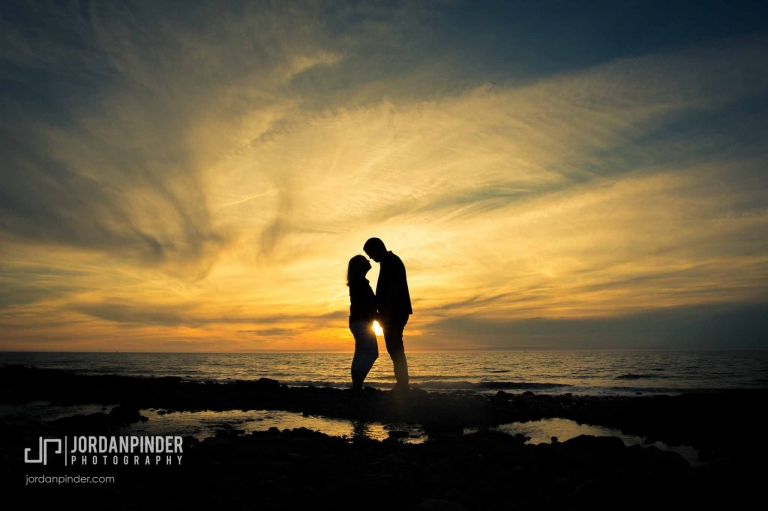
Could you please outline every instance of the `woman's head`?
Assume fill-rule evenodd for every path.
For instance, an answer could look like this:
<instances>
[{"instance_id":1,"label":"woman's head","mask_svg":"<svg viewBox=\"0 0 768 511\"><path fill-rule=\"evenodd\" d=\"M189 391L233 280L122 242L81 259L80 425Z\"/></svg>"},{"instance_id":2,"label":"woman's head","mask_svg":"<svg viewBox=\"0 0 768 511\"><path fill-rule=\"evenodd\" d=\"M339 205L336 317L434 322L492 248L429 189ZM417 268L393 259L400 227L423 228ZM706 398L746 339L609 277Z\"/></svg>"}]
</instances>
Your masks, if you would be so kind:
<instances>
[{"instance_id":1,"label":"woman's head","mask_svg":"<svg viewBox=\"0 0 768 511\"><path fill-rule=\"evenodd\" d=\"M348 266L347 277L347 286L353 280L364 277L371 268L371 265L367 258L361 255L356 255L350 259Z\"/></svg>"}]
</instances>

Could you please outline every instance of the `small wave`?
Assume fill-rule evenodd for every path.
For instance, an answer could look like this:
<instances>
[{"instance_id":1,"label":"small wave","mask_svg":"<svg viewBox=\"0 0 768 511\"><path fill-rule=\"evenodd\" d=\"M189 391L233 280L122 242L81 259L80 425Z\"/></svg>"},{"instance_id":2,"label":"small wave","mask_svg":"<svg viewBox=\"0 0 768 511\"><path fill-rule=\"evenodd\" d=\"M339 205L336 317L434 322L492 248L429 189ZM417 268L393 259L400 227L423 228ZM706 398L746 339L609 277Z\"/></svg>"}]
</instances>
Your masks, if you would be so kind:
<instances>
[{"instance_id":1,"label":"small wave","mask_svg":"<svg viewBox=\"0 0 768 511\"><path fill-rule=\"evenodd\" d=\"M508 373L511 371L509 370L489 370L488 373Z\"/></svg>"},{"instance_id":2,"label":"small wave","mask_svg":"<svg viewBox=\"0 0 768 511\"><path fill-rule=\"evenodd\" d=\"M600 395L647 395L660 394L673 395L692 392L698 393L715 391L714 389L682 387L676 386L654 386L646 387L640 386L636 387L630 386L618 386L614 387L608 386L599 388L588 388L584 389L586 394L591 394L596 393Z\"/></svg>"},{"instance_id":3,"label":"small wave","mask_svg":"<svg viewBox=\"0 0 768 511\"><path fill-rule=\"evenodd\" d=\"M475 390L498 389L546 389L564 387L570 387L566 384L548 383L524 382L496 381L480 381L482 382L456 381L427 380L429 381L415 382L411 384L424 389L460 390L461 389Z\"/></svg>"},{"instance_id":4,"label":"small wave","mask_svg":"<svg viewBox=\"0 0 768 511\"><path fill-rule=\"evenodd\" d=\"M518 389L522 390L549 389L568 387L571 385L545 382L522 382L500 381L483 381L479 382L448 380L425 380L421 381L412 381L410 385L427 390L461 390ZM347 381L328 381L324 382L314 381L294 381L280 382L292 386L307 386L339 388L345 388L351 384ZM392 386L393 382L380 382L372 381L365 384L377 388L388 388Z\"/></svg>"},{"instance_id":5,"label":"small wave","mask_svg":"<svg viewBox=\"0 0 768 511\"><path fill-rule=\"evenodd\" d=\"M300 387L306 387L310 386L315 387L331 388L348 387L351 385L351 381L327 381L305 380L278 380L280 384L284 384L293 387L295 386ZM366 381L366 386L377 386L375 382Z\"/></svg>"},{"instance_id":6,"label":"small wave","mask_svg":"<svg viewBox=\"0 0 768 511\"><path fill-rule=\"evenodd\" d=\"M661 378L665 377L661 375L637 374L625 374L616 377L615 379L620 380L637 380L642 379Z\"/></svg>"},{"instance_id":7,"label":"small wave","mask_svg":"<svg viewBox=\"0 0 768 511\"><path fill-rule=\"evenodd\" d=\"M428 381L414 382L410 385L424 389L445 390L471 389L475 389L475 384L467 381L452 381L430 380L426 380Z\"/></svg>"},{"instance_id":8,"label":"small wave","mask_svg":"<svg viewBox=\"0 0 768 511\"><path fill-rule=\"evenodd\" d=\"M475 385L480 388L491 389L546 389L555 388L568 387L571 385L545 382L541 383L533 382L508 382L500 381L498 382L481 382Z\"/></svg>"}]
</instances>

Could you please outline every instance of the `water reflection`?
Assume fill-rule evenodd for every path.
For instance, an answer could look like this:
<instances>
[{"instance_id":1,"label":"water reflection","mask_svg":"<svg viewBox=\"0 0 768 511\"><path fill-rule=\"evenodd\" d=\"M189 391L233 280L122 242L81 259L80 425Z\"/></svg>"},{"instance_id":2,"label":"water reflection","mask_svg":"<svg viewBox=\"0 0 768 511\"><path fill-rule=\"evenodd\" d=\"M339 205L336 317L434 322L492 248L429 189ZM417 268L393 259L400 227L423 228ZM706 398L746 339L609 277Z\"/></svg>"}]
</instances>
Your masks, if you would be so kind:
<instances>
[{"instance_id":1,"label":"water reflection","mask_svg":"<svg viewBox=\"0 0 768 511\"><path fill-rule=\"evenodd\" d=\"M118 434L163 435L191 435L200 440L214 436L220 431L233 431L245 434L275 427L281 430L301 427L352 440L363 437L380 440L393 436L406 443L422 443L428 438L420 426L409 424L386 424L378 422L354 421L316 416L305 416L301 413L271 410L251 411L232 410L228 411L172 412L156 409L143 409L140 413L150 419L146 422L142 422L123 428ZM644 443L640 436L626 435L612 428L582 424L566 419L555 418L529 422L504 424L494 429L514 435L519 433L529 437L531 444L550 443L553 436L562 442L583 434L597 436L614 436L620 438L627 445L652 445L660 449L678 452L693 466L698 466L697 451L689 446L669 446L662 442ZM66 406L53 406L45 402L32 402L21 407L4 405L0 406L0 419L10 423L23 423L29 421L49 421L68 416L101 412L104 408L96 405ZM476 432L478 428L465 428L465 434Z\"/></svg>"},{"instance_id":2,"label":"water reflection","mask_svg":"<svg viewBox=\"0 0 768 511\"><path fill-rule=\"evenodd\" d=\"M194 412L176 412L168 413L162 410L146 409L140 412L149 418L149 421L132 426L131 432L140 434L155 435L175 434L180 435L192 435L200 440L215 435L220 431L237 431L248 434L254 431L262 431L274 427L283 430L303 427L330 435L351 439L363 437L379 440L387 439L391 434L408 443L422 443L427 437L419 426L404 424L385 424L377 422L354 421L301 414L301 413L271 410L253 411L244 411L236 410L217 412L210 411Z\"/></svg>"},{"instance_id":3,"label":"water reflection","mask_svg":"<svg viewBox=\"0 0 768 511\"><path fill-rule=\"evenodd\" d=\"M554 418L522 423L513 423L505 424L493 429L514 435L519 433L531 438L528 443L535 444L552 442L552 437L557 437L558 441L563 442L581 435L606 436L612 436L620 438L627 446L637 445L654 446L662 450L677 452L693 466L699 465L697 450L692 447L683 445L677 446L670 446L662 442L644 443L643 438L635 435L625 435L621 431L607 427L581 424L568 419ZM466 428L465 433L476 432L476 428Z\"/></svg>"}]
</instances>

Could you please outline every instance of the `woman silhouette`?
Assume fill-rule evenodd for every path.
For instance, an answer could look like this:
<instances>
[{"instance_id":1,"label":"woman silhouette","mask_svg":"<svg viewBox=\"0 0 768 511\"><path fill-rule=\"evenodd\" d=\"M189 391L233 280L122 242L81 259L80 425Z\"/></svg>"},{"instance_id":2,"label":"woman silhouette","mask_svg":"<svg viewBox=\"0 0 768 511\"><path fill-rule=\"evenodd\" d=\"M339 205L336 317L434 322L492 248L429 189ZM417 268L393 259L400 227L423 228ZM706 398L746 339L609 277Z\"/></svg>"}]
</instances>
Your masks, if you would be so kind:
<instances>
[{"instance_id":1,"label":"woman silhouette","mask_svg":"<svg viewBox=\"0 0 768 511\"><path fill-rule=\"evenodd\" d=\"M361 255L356 255L349 260L347 275L347 284L349 288L350 300L350 307L349 326L355 340L355 351L351 368L353 387L354 391L361 391L364 380L378 356L378 347L376 335L373 329L373 323L377 312L375 296L365 276L371 267L368 259Z\"/></svg>"}]
</instances>

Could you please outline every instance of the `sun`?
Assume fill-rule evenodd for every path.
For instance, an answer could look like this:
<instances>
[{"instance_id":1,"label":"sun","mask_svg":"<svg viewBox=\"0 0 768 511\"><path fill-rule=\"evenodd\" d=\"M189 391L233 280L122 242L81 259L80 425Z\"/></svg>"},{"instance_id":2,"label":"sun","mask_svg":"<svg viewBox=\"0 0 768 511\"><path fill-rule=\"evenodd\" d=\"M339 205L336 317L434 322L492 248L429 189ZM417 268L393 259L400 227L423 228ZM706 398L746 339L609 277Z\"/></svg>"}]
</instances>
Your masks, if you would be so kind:
<instances>
[{"instance_id":1,"label":"sun","mask_svg":"<svg viewBox=\"0 0 768 511\"><path fill-rule=\"evenodd\" d=\"M383 330L378 321L374 321L373 324L373 329L376 335L381 335L383 334Z\"/></svg>"}]
</instances>

